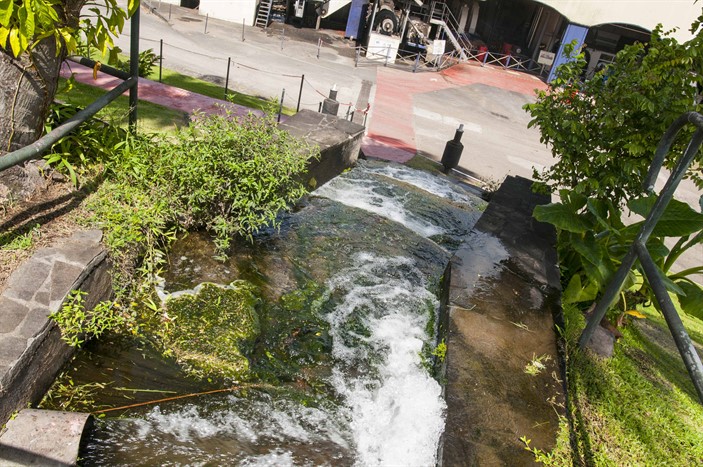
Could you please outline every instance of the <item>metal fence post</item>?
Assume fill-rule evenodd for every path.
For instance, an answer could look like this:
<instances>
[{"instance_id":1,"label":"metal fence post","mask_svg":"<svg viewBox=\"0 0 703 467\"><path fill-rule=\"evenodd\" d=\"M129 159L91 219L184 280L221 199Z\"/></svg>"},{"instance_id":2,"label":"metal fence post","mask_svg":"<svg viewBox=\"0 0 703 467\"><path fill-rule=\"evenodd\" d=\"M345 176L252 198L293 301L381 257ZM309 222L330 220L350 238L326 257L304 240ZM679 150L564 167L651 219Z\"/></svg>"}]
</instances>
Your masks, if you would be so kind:
<instances>
[{"instance_id":1,"label":"metal fence post","mask_svg":"<svg viewBox=\"0 0 703 467\"><path fill-rule=\"evenodd\" d=\"M384 66L387 66L390 54L390 45L388 45L387 48L385 60Z\"/></svg>"},{"instance_id":2,"label":"metal fence post","mask_svg":"<svg viewBox=\"0 0 703 467\"><path fill-rule=\"evenodd\" d=\"M225 85L224 96L226 100L228 93L228 85L230 72L231 58L232 57L228 57L227 68Z\"/></svg>"},{"instance_id":3,"label":"metal fence post","mask_svg":"<svg viewBox=\"0 0 703 467\"><path fill-rule=\"evenodd\" d=\"M482 67L485 66L488 58L489 53L490 52L486 51L483 58L482 65L481 65Z\"/></svg>"},{"instance_id":4,"label":"metal fence post","mask_svg":"<svg viewBox=\"0 0 703 467\"><path fill-rule=\"evenodd\" d=\"M207 13L206 16L206 18L204 30L204 34L207 34L207 29L209 17L209 13Z\"/></svg>"},{"instance_id":5,"label":"metal fence post","mask_svg":"<svg viewBox=\"0 0 703 467\"><path fill-rule=\"evenodd\" d=\"M279 107L277 122L280 123L282 110L284 98L285 96L285 88L283 88L282 92L281 101Z\"/></svg>"},{"instance_id":6,"label":"metal fence post","mask_svg":"<svg viewBox=\"0 0 703 467\"><path fill-rule=\"evenodd\" d=\"M159 82L162 82L162 75L163 55L163 39L160 39L160 43L159 62Z\"/></svg>"},{"instance_id":7,"label":"metal fence post","mask_svg":"<svg viewBox=\"0 0 703 467\"><path fill-rule=\"evenodd\" d=\"M280 44L281 51L283 50L284 46L285 33L285 29L283 27L281 37L281 46Z\"/></svg>"},{"instance_id":8,"label":"metal fence post","mask_svg":"<svg viewBox=\"0 0 703 467\"><path fill-rule=\"evenodd\" d=\"M305 77L304 73L301 77L301 81L298 99L296 110L296 112L299 112L300 108L302 94L304 82L305 81Z\"/></svg>"},{"instance_id":9,"label":"metal fence post","mask_svg":"<svg viewBox=\"0 0 703 467\"><path fill-rule=\"evenodd\" d=\"M355 61L355 68L358 67L358 64L360 56L361 50L361 46L359 46L356 48Z\"/></svg>"},{"instance_id":10,"label":"metal fence post","mask_svg":"<svg viewBox=\"0 0 703 467\"><path fill-rule=\"evenodd\" d=\"M136 134L138 113L137 111L138 103L139 55L139 42L140 20L140 9L137 8L131 18L130 59L130 74L132 79L137 82L130 88L129 95L129 110L128 123L129 129L132 134Z\"/></svg>"},{"instance_id":11,"label":"metal fence post","mask_svg":"<svg viewBox=\"0 0 703 467\"><path fill-rule=\"evenodd\" d=\"M414 62L413 72L414 74L417 70L419 65L420 56L420 53L418 52L416 56L415 63Z\"/></svg>"}]
</instances>

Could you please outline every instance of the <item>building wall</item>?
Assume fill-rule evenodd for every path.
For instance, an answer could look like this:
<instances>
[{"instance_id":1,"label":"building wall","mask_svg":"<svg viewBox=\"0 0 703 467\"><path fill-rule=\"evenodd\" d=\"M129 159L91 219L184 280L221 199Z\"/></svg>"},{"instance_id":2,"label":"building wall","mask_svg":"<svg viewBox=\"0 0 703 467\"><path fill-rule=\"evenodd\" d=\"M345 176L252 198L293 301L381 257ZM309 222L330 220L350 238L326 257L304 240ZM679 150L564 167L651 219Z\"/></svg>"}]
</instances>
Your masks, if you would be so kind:
<instances>
[{"instance_id":1,"label":"building wall","mask_svg":"<svg viewBox=\"0 0 703 467\"><path fill-rule=\"evenodd\" d=\"M673 36L680 41L685 41L693 37L688 30L691 24L701 14L703 3L694 4L694 0L634 0L630 1L620 0L605 1L601 0L540 0L544 4L550 6L568 18L569 22L590 26L608 23L620 23L636 25L652 31L659 23L663 24L665 31L674 27L680 28Z\"/></svg>"},{"instance_id":2,"label":"building wall","mask_svg":"<svg viewBox=\"0 0 703 467\"><path fill-rule=\"evenodd\" d=\"M200 0L199 13L202 16L208 15L210 17L241 24L243 20L247 26L253 25L256 13L257 4L257 0Z\"/></svg>"}]
</instances>

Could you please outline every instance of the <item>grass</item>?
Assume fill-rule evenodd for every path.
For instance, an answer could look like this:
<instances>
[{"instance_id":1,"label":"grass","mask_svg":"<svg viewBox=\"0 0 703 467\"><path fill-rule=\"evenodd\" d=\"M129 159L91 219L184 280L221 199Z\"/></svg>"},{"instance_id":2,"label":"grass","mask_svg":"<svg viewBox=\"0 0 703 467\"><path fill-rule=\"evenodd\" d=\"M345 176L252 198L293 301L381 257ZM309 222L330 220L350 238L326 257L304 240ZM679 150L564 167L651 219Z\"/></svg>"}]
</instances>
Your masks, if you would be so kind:
<instances>
[{"instance_id":1,"label":"grass","mask_svg":"<svg viewBox=\"0 0 703 467\"><path fill-rule=\"evenodd\" d=\"M169 85L214 98L219 99L224 99L224 87L214 83L185 75L163 67L162 72L162 82ZM228 90L228 100L233 103L254 109L265 110L269 109L271 105L271 101L264 98L240 93L236 91ZM155 67L153 72L147 78L158 82L159 74L158 67ZM295 114L295 110L284 106L282 112L284 115L291 115Z\"/></svg>"},{"instance_id":2,"label":"grass","mask_svg":"<svg viewBox=\"0 0 703 467\"><path fill-rule=\"evenodd\" d=\"M187 115L182 112L148 102L140 100L138 110L138 130L148 133L170 131L176 127L184 125L187 121ZM76 82L70 90L57 94L56 99L71 104L81 107L85 107L107 92L104 89ZM128 121L129 100L127 96L120 96L96 115L99 119L121 127L127 127ZM63 89L66 84L66 80L61 78L58 88Z\"/></svg>"},{"instance_id":3,"label":"grass","mask_svg":"<svg viewBox=\"0 0 703 467\"><path fill-rule=\"evenodd\" d=\"M561 437L550 459L540 453L542 460L551 465L563 465L564 459L572 458L574 463L600 466L703 465L703 406L699 401L693 385L661 315L654 308L642 309L647 318L636 323L632 322L621 329L624 337L617 342L613 358L605 359L575 350L575 342L585 323L581 312L572 306L565 309L568 356L567 365L571 416L574 422L571 445L567 437ZM682 319L693 340L703 345L703 322L683 315Z\"/></svg>"}]
</instances>

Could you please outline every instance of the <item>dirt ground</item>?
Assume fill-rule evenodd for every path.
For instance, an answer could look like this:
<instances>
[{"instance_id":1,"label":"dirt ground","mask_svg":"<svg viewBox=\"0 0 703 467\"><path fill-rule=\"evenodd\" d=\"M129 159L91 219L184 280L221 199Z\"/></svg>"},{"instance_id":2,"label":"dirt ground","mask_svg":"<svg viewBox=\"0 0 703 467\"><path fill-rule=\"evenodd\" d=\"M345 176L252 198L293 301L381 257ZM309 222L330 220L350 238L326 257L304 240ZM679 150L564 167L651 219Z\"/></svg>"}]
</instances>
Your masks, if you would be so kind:
<instances>
[{"instance_id":1,"label":"dirt ground","mask_svg":"<svg viewBox=\"0 0 703 467\"><path fill-rule=\"evenodd\" d=\"M67 237L80 228L79 222L83 215L81 204L89 192L87 188L76 190L71 183L59 176L48 176L45 186L40 188L27 200L14 202L10 201L0 205L0 293L4 290L7 280L14 270L40 248L52 245L62 238ZM18 241L19 236L24 237L25 241Z\"/></svg>"}]
</instances>

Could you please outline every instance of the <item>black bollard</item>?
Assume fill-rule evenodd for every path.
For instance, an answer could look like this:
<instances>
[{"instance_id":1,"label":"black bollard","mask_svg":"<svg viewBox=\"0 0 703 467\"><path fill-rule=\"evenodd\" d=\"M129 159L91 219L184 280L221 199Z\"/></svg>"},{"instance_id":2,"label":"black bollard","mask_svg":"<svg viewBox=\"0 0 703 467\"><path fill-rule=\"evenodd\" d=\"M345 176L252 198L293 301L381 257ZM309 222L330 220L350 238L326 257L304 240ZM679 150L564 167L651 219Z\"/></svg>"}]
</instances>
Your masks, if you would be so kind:
<instances>
[{"instance_id":1,"label":"black bollard","mask_svg":"<svg viewBox=\"0 0 703 467\"><path fill-rule=\"evenodd\" d=\"M445 173L447 173L452 169L457 167L463 150L463 145L460 141L463 134L463 124L460 124L455 133L454 139L447 142L442 156L441 162L445 169Z\"/></svg>"},{"instance_id":2,"label":"black bollard","mask_svg":"<svg viewBox=\"0 0 703 467\"><path fill-rule=\"evenodd\" d=\"M329 98L324 99L321 110L322 113L337 116L339 108L340 103L336 100L337 96L336 84L330 91Z\"/></svg>"}]
</instances>

